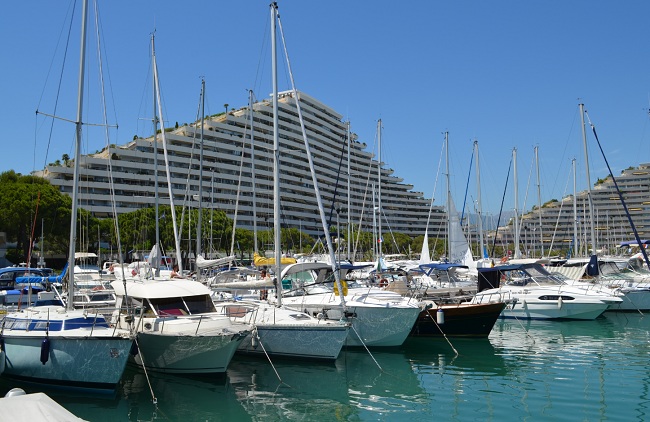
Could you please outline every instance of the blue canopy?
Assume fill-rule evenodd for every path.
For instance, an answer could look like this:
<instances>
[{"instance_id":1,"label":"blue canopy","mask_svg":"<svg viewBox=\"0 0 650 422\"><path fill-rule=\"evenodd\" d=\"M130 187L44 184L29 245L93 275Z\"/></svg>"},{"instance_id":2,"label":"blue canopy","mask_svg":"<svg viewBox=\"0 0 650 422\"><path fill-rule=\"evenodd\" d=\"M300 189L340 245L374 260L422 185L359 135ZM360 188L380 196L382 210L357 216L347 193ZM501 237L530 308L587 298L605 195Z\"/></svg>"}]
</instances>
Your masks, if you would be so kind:
<instances>
[{"instance_id":1,"label":"blue canopy","mask_svg":"<svg viewBox=\"0 0 650 422\"><path fill-rule=\"evenodd\" d=\"M620 242L619 247L630 246L638 246L638 242L635 240L631 241ZM650 245L650 239L643 239L645 240L641 240L641 244L648 245Z\"/></svg>"}]
</instances>

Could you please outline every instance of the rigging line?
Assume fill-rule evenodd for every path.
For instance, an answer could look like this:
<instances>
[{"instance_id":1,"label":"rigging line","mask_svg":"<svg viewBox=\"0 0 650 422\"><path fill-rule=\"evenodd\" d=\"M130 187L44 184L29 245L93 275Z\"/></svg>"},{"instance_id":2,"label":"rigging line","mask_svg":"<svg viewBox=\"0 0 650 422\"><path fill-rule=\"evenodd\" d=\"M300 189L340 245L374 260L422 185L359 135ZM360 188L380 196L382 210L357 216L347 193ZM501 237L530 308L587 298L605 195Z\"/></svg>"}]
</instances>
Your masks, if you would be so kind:
<instances>
[{"instance_id":1,"label":"rigging line","mask_svg":"<svg viewBox=\"0 0 650 422\"><path fill-rule=\"evenodd\" d=\"M62 64L61 72L59 76L59 82L57 88L57 92L55 97L54 112L55 114L58 108L58 104L62 87L62 83L67 55L70 42L73 21L74 19L74 12L76 8L75 6L76 2L71 6L72 8L72 12L70 20L70 24L67 35ZM47 163L53 132L54 120L52 120L50 124L50 128L46 150L44 158L43 168L45 168ZM45 87L44 85L38 104L40 105L45 91ZM54 59L53 56L50 68L52 67ZM37 107L36 115L38 113L38 105ZM49 69L48 74L49 76ZM47 78L46 81L47 84Z\"/></svg>"},{"instance_id":2,"label":"rigging line","mask_svg":"<svg viewBox=\"0 0 650 422\"><path fill-rule=\"evenodd\" d=\"M630 225L633 231L637 244L641 246L640 248L641 251L647 266L650 270L650 262L645 248L640 245L642 245L638 232L635 226L617 182L614 176L608 161L605 155L596 132L595 126L592 123L590 119L586 110L585 109L585 114L590 125L598 146L609 171L609 173L615 186L620 200Z\"/></svg>"},{"instance_id":3,"label":"rigging line","mask_svg":"<svg viewBox=\"0 0 650 422\"><path fill-rule=\"evenodd\" d=\"M243 174L245 153L246 145L246 132L249 128L248 127L248 119L245 124L242 137L241 154L239 170L238 184L238 188L236 196L234 213L233 218L233 223L232 236L230 248L230 256L234 255L234 250L236 230L239 205ZM251 143L252 141L252 132L251 135Z\"/></svg>"},{"instance_id":4,"label":"rigging line","mask_svg":"<svg viewBox=\"0 0 650 422\"><path fill-rule=\"evenodd\" d=\"M341 168L343 163L343 159L345 155L347 144L346 142L342 142L341 155L340 153L339 165L337 171L337 175L335 183L334 190L332 197L332 201L330 207L330 211L328 221L328 229L332 224L332 220L335 204L337 201L338 192L339 184L341 173ZM349 209L347 212L349 213Z\"/></svg>"},{"instance_id":5,"label":"rigging line","mask_svg":"<svg viewBox=\"0 0 650 422\"><path fill-rule=\"evenodd\" d=\"M110 74L108 59L105 48L103 49L104 55L101 54L103 44L100 44L100 39L104 39L103 34L103 27L101 24L101 17L99 12L99 8L95 0L96 18L96 27L98 50L98 54L101 66L102 62L101 58L104 57L105 65L107 69L109 91L111 95L111 102L113 110L113 117L117 123L117 113L115 107L115 98L113 92L111 79ZM104 83L102 80L102 91L104 91ZM100 32L102 35L102 37L100 38ZM116 122L116 127L118 126Z\"/></svg>"},{"instance_id":6,"label":"rigging line","mask_svg":"<svg viewBox=\"0 0 650 422\"><path fill-rule=\"evenodd\" d=\"M558 217L557 217L551 240L551 242L549 250L549 256L551 256L551 252L553 249L554 242L561 215L564 203L564 201L560 201L560 208L558 212ZM569 183L571 179L571 170L568 175L563 194L563 197L566 196L566 192L568 188ZM541 212L541 208L540 210L537 212Z\"/></svg>"},{"instance_id":7,"label":"rigging line","mask_svg":"<svg viewBox=\"0 0 650 422\"><path fill-rule=\"evenodd\" d=\"M535 158L533 157L530 168L529 175L527 182L526 192L521 210L523 211L526 207L527 200L532 177L535 164ZM519 225L518 230L521 235L521 230L523 227L523 214L522 212L522 217L519 221ZM526 246L524 241L524 250ZM520 241L521 243L521 239L520 237Z\"/></svg>"},{"instance_id":8,"label":"rigging line","mask_svg":"<svg viewBox=\"0 0 650 422\"><path fill-rule=\"evenodd\" d=\"M469 169L466 186L464 198L463 202L463 206L461 212L460 220L462 225L463 218L464 218L466 202L467 202L467 198L469 187L470 180L474 155L473 149L472 152L470 160Z\"/></svg>"},{"instance_id":9,"label":"rigging line","mask_svg":"<svg viewBox=\"0 0 650 422\"><path fill-rule=\"evenodd\" d=\"M325 213L322 204L320 192L309 141L307 135L299 97L290 63L287 46L282 23L279 14L277 14L277 4L274 4L276 9L275 13L281 36L286 62L287 69L290 77L292 92L295 100L296 108L300 123L301 131L312 179L312 183L314 186L314 193L316 197L322 226L327 244L329 254L332 265L332 270L335 275L335 282L338 287L340 292L343 292L340 277L340 271L337 271L337 263L334 254L331 237L327 225ZM340 295L340 302L344 312L347 308L345 302L344 295Z\"/></svg>"},{"instance_id":10,"label":"rigging line","mask_svg":"<svg viewBox=\"0 0 650 422\"><path fill-rule=\"evenodd\" d=\"M359 246L360 240L361 230L363 221L363 217L365 213L366 200L368 199L368 190L370 186L370 179L373 167L372 162L374 151L369 158L368 173L367 172L366 184L360 214L356 240L354 248L353 256L356 256L357 247ZM377 142L377 135L375 132L375 137L374 141L373 152ZM372 246L374 247L374 243Z\"/></svg>"},{"instance_id":11,"label":"rigging line","mask_svg":"<svg viewBox=\"0 0 650 422\"><path fill-rule=\"evenodd\" d=\"M438 167L434 184L434 186L430 203L425 230L428 230L430 222L432 209L433 209L433 205L435 200L435 193L437 189L438 178L439 178L442 160L443 156L444 148L444 144L443 142L443 147L440 154L439 159Z\"/></svg>"},{"instance_id":12,"label":"rigging line","mask_svg":"<svg viewBox=\"0 0 650 422\"><path fill-rule=\"evenodd\" d=\"M511 169L512 167L512 156L511 158L508 170L506 181L504 188L499 215L497 220L497 224L491 252L490 251L490 256L494 258L494 253L495 251L498 232L504 203L507 190L507 187Z\"/></svg>"}]
</instances>

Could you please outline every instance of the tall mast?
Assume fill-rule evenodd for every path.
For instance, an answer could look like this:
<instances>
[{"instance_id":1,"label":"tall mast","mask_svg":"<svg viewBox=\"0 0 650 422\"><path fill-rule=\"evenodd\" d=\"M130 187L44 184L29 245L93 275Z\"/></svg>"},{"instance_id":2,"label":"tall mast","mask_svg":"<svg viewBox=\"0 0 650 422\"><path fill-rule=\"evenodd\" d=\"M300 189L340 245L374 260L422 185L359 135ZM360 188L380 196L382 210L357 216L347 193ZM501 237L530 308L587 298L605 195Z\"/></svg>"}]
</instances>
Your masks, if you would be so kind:
<instances>
[{"instance_id":1,"label":"tall mast","mask_svg":"<svg viewBox=\"0 0 650 422\"><path fill-rule=\"evenodd\" d=\"M160 252L160 238L159 215L159 200L158 167L158 150L157 133L158 121L156 109L157 105L155 81L152 82L153 103L152 101L153 109L153 136L152 143L154 158L154 170L155 214L155 232L156 246ZM160 259L156 259L154 263L154 272L155 276L159 276L160 263ZM155 45L154 40L155 34L152 33L151 39L152 59L152 64L155 56Z\"/></svg>"},{"instance_id":2,"label":"tall mast","mask_svg":"<svg viewBox=\"0 0 650 422\"><path fill-rule=\"evenodd\" d=\"M381 167L382 163L381 140L381 119L379 119L377 123L378 143L378 185L377 194L378 211L377 209L378 215L378 266L381 270L382 245L383 241L382 234L382 219L381 186Z\"/></svg>"},{"instance_id":3,"label":"tall mast","mask_svg":"<svg viewBox=\"0 0 650 422\"><path fill-rule=\"evenodd\" d=\"M176 214L173 198L173 188L169 166L168 153L167 148L165 131L163 126L161 123L161 133L165 162L168 191L175 242L176 254L177 263L179 267L179 272L182 273L183 268L181 251L177 225ZM159 81L159 77L157 69L156 57L154 54L153 59L153 67L155 90L159 116L162 118L163 114L162 109Z\"/></svg>"},{"instance_id":4,"label":"tall mast","mask_svg":"<svg viewBox=\"0 0 650 422\"><path fill-rule=\"evenodd\" d=\"M198 202L198 209L196 241L196 252L195 261L197 281L200 281L200 271L198 267L198 258L202 253L202 249L201 245L202 241L202 210L203 188L203 164L204 142L204 127L205 105L205 81L202 77L201 86L201 112L200 145L199 171Z\"/></svg>"},{"instance_id":5,"label":"tall mast","mask_svg":"<svg viewBox=\"0 0 650 422\"><path fill-rule=\"evenodd\" d=\"M348 120L347 125L347 214L347 251L346 255L348 260L352 260L354 258L350 256L351 246L351 169L351 157L350 159L351 150L350 123Z\"/></svg>"},{"instance_id":6,"label":"tall mast","mask_svg":"<svg viewBox=\"0 0 650 422\"><path fill-rule=\"evenodd\" d=\"M447 212L447 261L451 262L452 257L451 232L451 223L450 204L451 200L450 185L450 175L449 154L448 131L444 132L445 138L445 143L446 165L446 190Z\"/></svg>"},{"instance_id":7,"label":"tall mast","mask_svg":"<svg viewBox=\"0 0 650 422\"><path fill-rule=\"evenodd\" d=\"M576 159L574 158L572 159L573 179L573 255L576 256L578 248L578 228L577 205L577 201L576 166Z\"/></svg>"},{"instance_id":8,"label":"tall mast","mask_svg":"<svg viewBox=\"0 0 650 422\"><path fill-rule=\"evenodd\" d=\"M253 91L249 89L249 109L250 131L250 138L251 174L252 195L253 209L253 228L254 248L254 252L258 252L257 225L256 196L256 183L255 160L254 132L253 99Z\"/></svg>"},{"instance_id":9,"label":"tall mast","mask_svg":"<svg viewBox=\"0 0 650 422\"><path fill-rule=\"evenodd\" d=\"M539 165L538 148L539 147L535 146L534 150L536 162L537 182L538 206L539 227L540 231L540 243L541 253L540 258L544 257L543 233L542 226L542 215L541 206L542 208L541 199L541 192L540 183L541 185L540 176Z\"/></svg>"},{"instance_id":10,"label":"tall mast","mask_svg":"<svg viewBox=\"0 0 650 422\"><path fill-rule=\"evenodd\" d=\"M594 222L593 215L594 217L593 203L591 190L590 173L588 157L588 152L584 116L584 104L579 104L581 120L581 124L585 159L586 174L587 184L587 192L589 212L590 224L590 232L592 243L592 255L596 255L597 249Z\"/></svg>"},{"instance_id":11,"label":"tall mast","mask_svg":"<svg viewBox=\"0 0 650 422\"><path fill-rule=\"evenodd\" d=\"M518 207L518 182L517 159L517 149L513 147L513 163L514 179L514 212L514 233L515 237L514 242L514 258L521 258L521 253L519 248L520 236L519 230Z\"/></svg>"},{"instance_id":12,"label":"tall mast","mask_svg":"<svg viewBox=\"0 0 650 422\"><path fill-rule=\"evenodd\" d=\"M479 240L479 254L480 258L486 258L484 255L484 242L482 220L482 212L480 175L479 154L478 145L478 141L474 140L474 145L476 164L477 190L477 205Z\"/></svg>"},{"instance_id":13,"label":"tall mast","mask_svg":"<svg viewBox=\"0 0 650 422\"><path fill-rule=\"evenodd\" d=\"M272 100L273 112L273 131L274 181L273 186L274 198L273 202L274 216L274 229L275 275L277 281L276 292L278 306L281 306L282 293L281 274L281 243L280 208L280 174L279 167L280 163L279 148L278 102L277 67L276 35L277 5L276 2L270 4L271 10L271 34L272 56L272 76L273 96Z\"/></svg>"},{"instance_id":14,"label":"tall mast","mask_svg":"<svg viewBox=\"0 0 650 422\"><path fill-rule=\"evenodd\" d=\"M83 101L85 62L87 13L87 0L84 0L82 8L82 20L80 50L80 56L78 86L77 110L76 125L75 157L72 194L72 204L70 230L68 267L68 280L67 293L68 291L67 309L70 310L74 309L73 305L74 291L74 273L76 237L77 237L76 228L78 209L78 203L77 194L79 183L79 166L81 154Z\"/></svg>"}]
</instances>

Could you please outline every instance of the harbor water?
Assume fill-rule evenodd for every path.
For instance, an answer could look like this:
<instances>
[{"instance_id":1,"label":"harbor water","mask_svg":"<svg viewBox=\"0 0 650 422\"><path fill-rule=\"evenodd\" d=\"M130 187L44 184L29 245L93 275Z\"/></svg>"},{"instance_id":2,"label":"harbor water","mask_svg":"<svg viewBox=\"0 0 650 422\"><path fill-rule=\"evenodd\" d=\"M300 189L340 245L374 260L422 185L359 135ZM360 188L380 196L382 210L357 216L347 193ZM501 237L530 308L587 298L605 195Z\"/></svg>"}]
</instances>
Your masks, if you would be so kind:
<instances>
[{"instance_id":1,"label":"harbor water","mask_svg":"<svg viewBox=\"0 0 650 422\"><path fill-rule=\"evenodd\" d=\"M20 387L29 392L45 392L79 417L91 421L370 421L378 420L405 421L435 420L458 421L550 420L557 421L650 421L650 315L608 313L593 321L533 321L499 320L488 339L443 339L409 338L401 348L384 350L347 349L334 363L323 363L277 360L236 356L225 375L205 377L182 377L145 373L134 367L128 368L115 395L108 397L45 389L4 379L0 380L3 396L10 388Z\"/></svg>"}]
</instances>

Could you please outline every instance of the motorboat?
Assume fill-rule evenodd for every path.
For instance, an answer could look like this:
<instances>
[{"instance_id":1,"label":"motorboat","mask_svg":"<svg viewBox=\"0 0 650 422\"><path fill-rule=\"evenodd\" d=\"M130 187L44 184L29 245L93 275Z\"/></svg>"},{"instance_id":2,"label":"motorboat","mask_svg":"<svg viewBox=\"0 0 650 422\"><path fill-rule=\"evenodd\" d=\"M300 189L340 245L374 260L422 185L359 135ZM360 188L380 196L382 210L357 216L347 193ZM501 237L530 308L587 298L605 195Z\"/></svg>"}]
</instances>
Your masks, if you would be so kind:
<instances>
[{"instance_id":1,"label":"motorboat","mask_svg":"<svg viewBox=\"0 0 650 422\"><path fill-rule=\"evenodd\" d=\"M241 342L250 332L250 325L232 321L230 317L217 311L211 297L211 291L201 283L187 279L161 280L117 280L111 283L116 295L116 309L113 315L113 321L118 328L127 327L133 322L137 336L136 341L138 352L134 357L135 363L149 370L177 374L199 374L224 372Z\"/></svg>"},{"instance_id":2,"label":"motorboat","mask_svg":"<svg viewBox=\"0 0 650 422\"><path fill-rule=\"evenodd\" d=\"M478 291L470 303L508 302L501 314L502 318L535 319L563 319L592 320L598 317L610 307L621 303L623 299L605 293L570 285L551 274L540 263L527 263L529 264L505 265L478 269Z\"/></svg>"}]
</instances>

